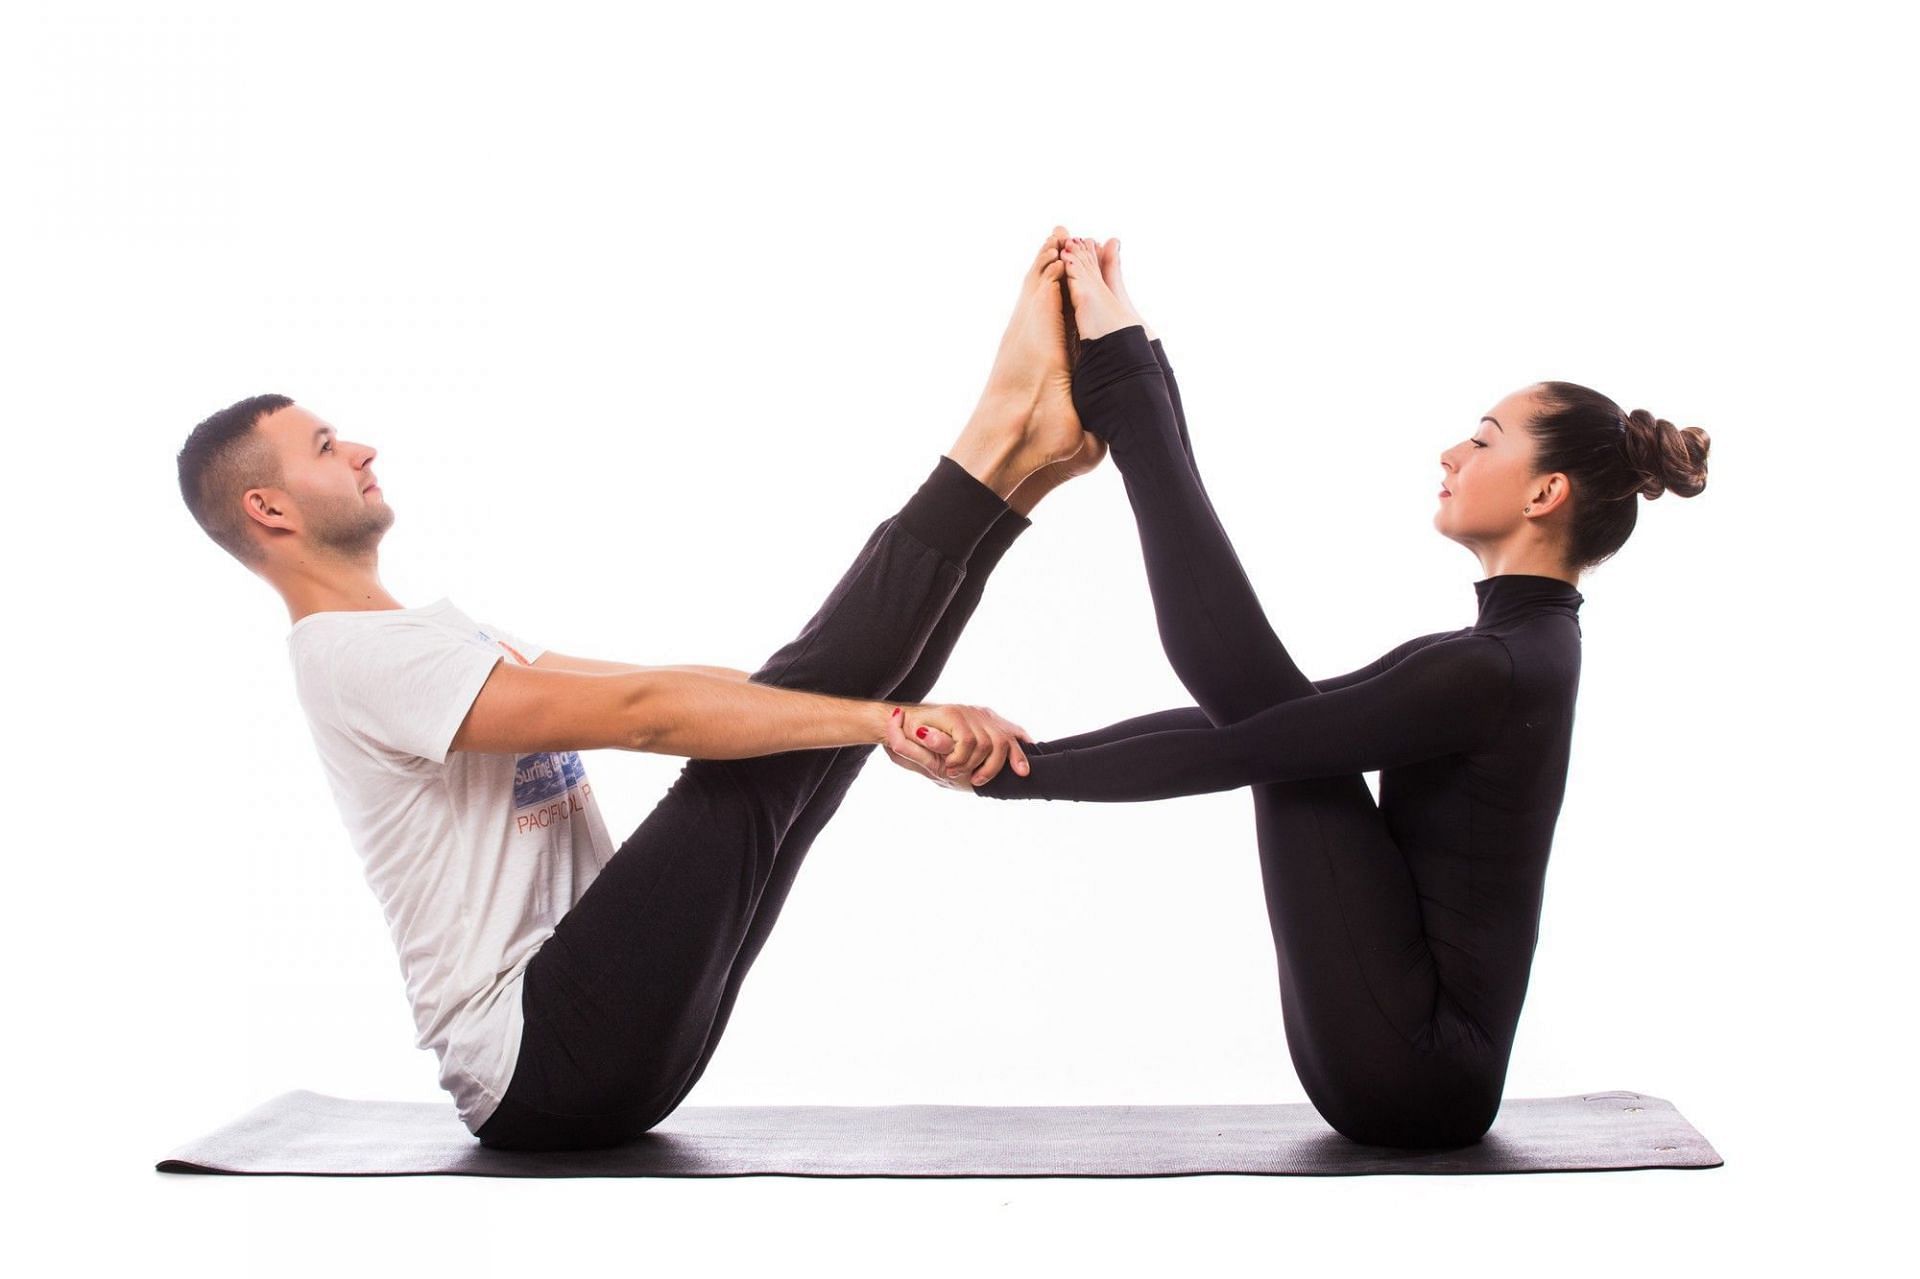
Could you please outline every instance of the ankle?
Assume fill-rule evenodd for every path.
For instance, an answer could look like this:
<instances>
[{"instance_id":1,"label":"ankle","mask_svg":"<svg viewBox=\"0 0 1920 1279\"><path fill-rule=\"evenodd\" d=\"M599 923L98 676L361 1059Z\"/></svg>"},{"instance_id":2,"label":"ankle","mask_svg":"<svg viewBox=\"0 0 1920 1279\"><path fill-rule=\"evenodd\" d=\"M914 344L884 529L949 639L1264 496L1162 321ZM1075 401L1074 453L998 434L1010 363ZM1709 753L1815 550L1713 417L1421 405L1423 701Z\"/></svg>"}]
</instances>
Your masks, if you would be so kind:
<instances>
[{"instance_id":1,"label":"ankle","mask_svg":"<svg viewBox=\"0 0 1920 1279\"><path fill-rule=\"evenodd\" d=\"M1025 477L1011 472L1017 444L993 437L976 435L970 430L945 455L1003 500L1007 500Z\"/></svg>"},{"instance_id":2,"label":"ankle","mask_svg":"<svg viewBox=\"0 0 1920 1279\"><path fill-rule=\"evenodd\" d=\"M1028 517L1041 500L1063 482L1058 475L1059 467L1053 463L1026 476L1005 499L1010 509L1022 517Z\"/></svg>"}]
</instances>

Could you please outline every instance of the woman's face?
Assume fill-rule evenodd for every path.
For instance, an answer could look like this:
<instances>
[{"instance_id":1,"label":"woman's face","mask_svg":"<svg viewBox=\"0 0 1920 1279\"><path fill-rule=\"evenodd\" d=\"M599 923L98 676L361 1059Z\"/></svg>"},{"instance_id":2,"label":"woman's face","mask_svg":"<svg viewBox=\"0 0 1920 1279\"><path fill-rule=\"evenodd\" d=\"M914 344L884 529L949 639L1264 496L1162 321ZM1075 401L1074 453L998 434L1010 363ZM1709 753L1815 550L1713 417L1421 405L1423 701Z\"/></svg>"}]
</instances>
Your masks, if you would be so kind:
<instances>
[{"instance_id":1,"label":"woman's face","mask_svg":"<svg viewBox=\"0 0 1920 1279\"><path fill-rule=\"evenodd\" d=\"M1527 518L1521 511L1535 499L1534 447L1527 427L1540 407L1530 386L1508 395L1485 414L1470 435L1441 453L1441 492L1434 522L1436 529L1451 539L1472 546L1493 543L1510 534Z\"/></svg>"}]
</instances>

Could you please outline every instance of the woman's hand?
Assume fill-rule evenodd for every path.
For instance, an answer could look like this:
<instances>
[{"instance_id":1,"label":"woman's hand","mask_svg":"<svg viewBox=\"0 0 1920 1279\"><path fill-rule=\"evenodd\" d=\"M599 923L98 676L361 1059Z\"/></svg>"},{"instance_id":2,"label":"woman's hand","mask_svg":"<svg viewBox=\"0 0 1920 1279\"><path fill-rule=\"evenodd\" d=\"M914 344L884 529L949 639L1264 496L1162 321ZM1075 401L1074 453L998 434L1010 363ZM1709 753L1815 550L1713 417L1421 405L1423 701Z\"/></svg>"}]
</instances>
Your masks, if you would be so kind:
<instances>
[{"instance_id":1,"label":"woman's hand","mask_svg":"<svg viewBox=\"0 0 1920 1279\"><path fill-rule=\"evenodd\" d=\"M1023 776L1030 766L1018 742L1032 739L1025 730L983 706L942 704L904 707L890 718L885 744L893 761L932 779L946 788L967 790L990 781L1008 762Z\"/></svg>"}]
</instances>

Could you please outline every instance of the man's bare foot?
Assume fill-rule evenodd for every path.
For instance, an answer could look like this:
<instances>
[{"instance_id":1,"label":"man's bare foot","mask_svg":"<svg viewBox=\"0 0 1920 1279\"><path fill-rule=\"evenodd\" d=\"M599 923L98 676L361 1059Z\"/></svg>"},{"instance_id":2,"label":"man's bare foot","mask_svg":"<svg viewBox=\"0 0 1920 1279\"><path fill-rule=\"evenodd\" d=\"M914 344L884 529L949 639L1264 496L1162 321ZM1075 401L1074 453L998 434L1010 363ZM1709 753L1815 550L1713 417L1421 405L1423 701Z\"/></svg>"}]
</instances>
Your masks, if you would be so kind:
<instances>
[{"instance_id":1,"label":"man's bare foot","mask_svg":"<svg viewBox=\"0 0 1920 1279\"><path fill-rule=\"evenodd\" d=\"M1071 238L1063 245L1062 256L1079 335L1082 340L1093 340L1125 327L1144 323L1124 297L1116 294L1102 276L1098 243L1087 238Z\"/></svg>"},{"instance_id":2,"label":"man's bare foot","mask_svg":"<svg viewBox=\"0 0 1920 1279\"><path fill-rule=\"evenodd\" d=\"M1120 264L1120 241L1115 237L1098 246L1098 259L1102 277L1122 306L1138 316L1138 310L1132 303L1124 284ZM1157 335L1151 325L1143 322L1147 341L1156 340Z\"/></svg>"},{"instance_id":3,"label":"man's bare foot","mask_svg":"<svg viewBox=\"0 0 1920 1279\"><path fill-rule=\"evenodd\" d=\"M1022 516L1029 516L1041 499L1057 487L1094 469L1108 454L1108 444L1092 432L1083 432L1083 443L1076 455L1039 468L1024 479L1013 493L1005 498L1008 505Z\"/></svg>"},{"instance_id":4,"label":"man's bare foot","mask_svg":"<svg viewBox=\"0 0 1920 1279\"><path fill-rule=\"evenodd\" d=\"M948 455L1005 499L1034 471L1077 455L1086 439L1071 401L1071 372L1066 359L1066 323L1060 287L1065 267L1058 254L1066 238L1065 229L1057 226L1041 247L1022 280L1020 295L973 417Z\"/></svg>"},{"instance_id":5,"label":"man's bare foot","mask_svg":"<svg viewBox=\"0 0 1920 1279\"><path fill-rule=\"evenodd\" d=\"M982 401L1037 403L1049 368L1053 335L1065 332L1064 310L1055 324L1052 311L1035 304L1048 292L1058 301L1060 273L1065 267L1058 261L1061 247L1068 241L1063 227L1056 227L1044 241L1022 280L1014 311L1002 338Z\"/></svg>"}]
</instances>

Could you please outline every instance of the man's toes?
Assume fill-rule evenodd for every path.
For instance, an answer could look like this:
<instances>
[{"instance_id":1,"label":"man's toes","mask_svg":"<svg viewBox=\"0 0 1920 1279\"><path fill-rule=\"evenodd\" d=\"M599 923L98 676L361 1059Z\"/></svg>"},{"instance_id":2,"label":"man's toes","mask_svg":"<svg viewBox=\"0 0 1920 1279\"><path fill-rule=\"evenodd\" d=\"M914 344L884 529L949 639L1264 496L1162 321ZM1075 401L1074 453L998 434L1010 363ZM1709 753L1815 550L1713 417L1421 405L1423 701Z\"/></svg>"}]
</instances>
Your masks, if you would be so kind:
<instances>
[{"instance_id":1,"label":"man's toes","mask_svg":"<svg viewBox=\"0 0 1920 1279\"><path fill-rule=\"evenodd\" d=\"M1028 278L1029 284L1035 281L1048 262L1056 260L1059 254L1059 242L1050 236L1039 250L1031 265Z\"/></svg>"},{"instance_id":2,"label":"man's toes","mask_svg":"<svg viewBox=\"0 0 1920 1279\"><path fill-rule=\"evenodd\" d=\"M1049 262L1058 261L1062 246L1067 240L1063 227L1056 227L1040 247L1032 264L1028 278L1029 285L1036 283L1041 273Z\"/></svg>"}]
</instances>

